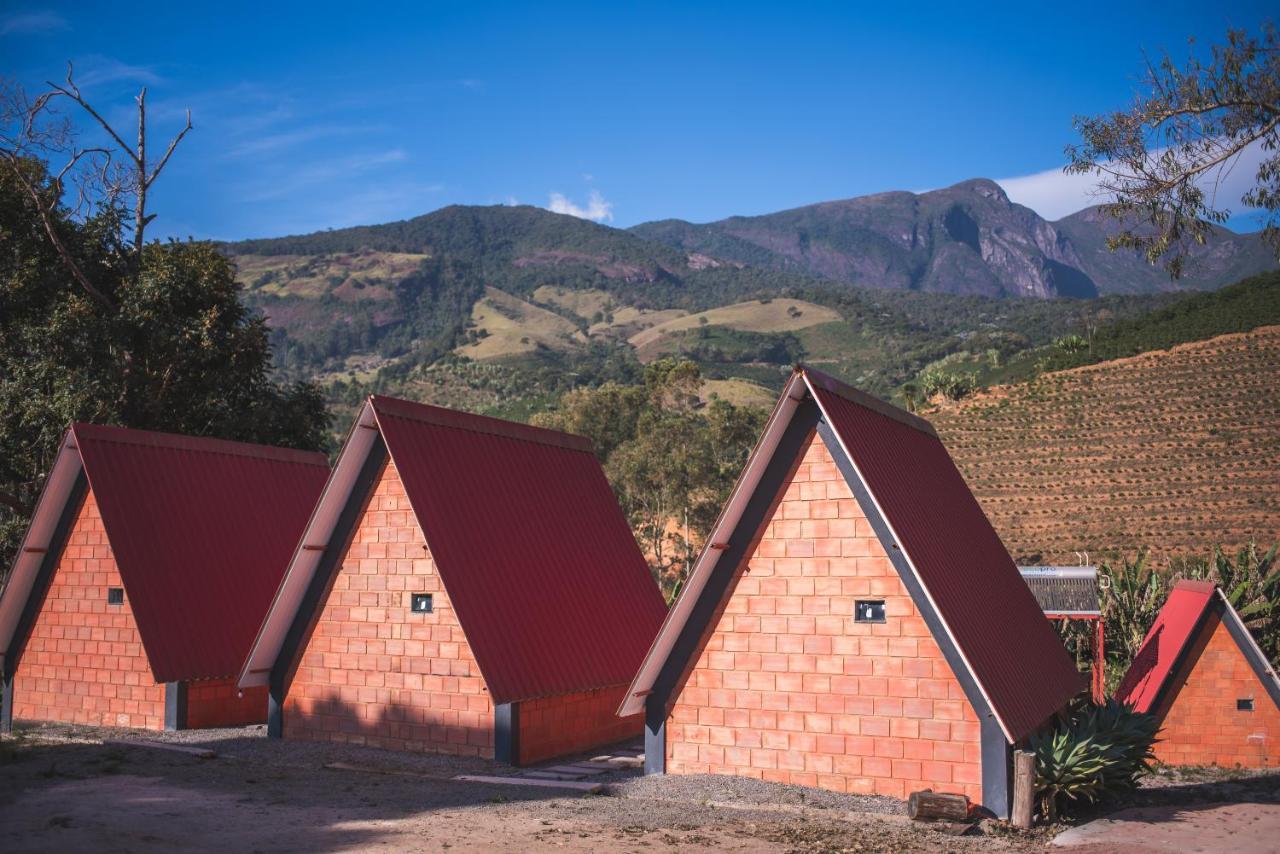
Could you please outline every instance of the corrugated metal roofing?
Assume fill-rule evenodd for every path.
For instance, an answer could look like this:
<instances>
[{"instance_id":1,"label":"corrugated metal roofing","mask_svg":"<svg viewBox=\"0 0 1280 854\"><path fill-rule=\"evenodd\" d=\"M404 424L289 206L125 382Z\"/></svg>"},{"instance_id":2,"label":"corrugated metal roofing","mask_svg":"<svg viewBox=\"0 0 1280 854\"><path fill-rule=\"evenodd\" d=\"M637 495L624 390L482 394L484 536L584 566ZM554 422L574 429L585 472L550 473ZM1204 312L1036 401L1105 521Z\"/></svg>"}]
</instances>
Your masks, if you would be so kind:
<instances>
[{"instance_id":1,"label":"corrugated metal roofing","mask_svg":"<svg viewBox=\"0 0 1280 854\"><path fill-rule=\"evenodd\" d=\"M804 369L808 384L890 527L1008 735L1015 741L1038 727L1082 689L1083 679L1019 574L1017 568L944 447L927 423L909 414L864 401L862 396L819 372Z\"/></svg>"},{"instance_id":2,"label":"corrugated metal roofing","mask_svg":"<svg viewBox=\"0 0 1280 854\"><path fill-rule=\"evenodd\" d=\"M1210 582L1196 581L1179 581L1173 588L1141 646L1115 695L1119 701L1132 705L1140 712L1152 712L1165 685L1174 674L1174 669L1182 652L1192 640L1201 621L1213 602L1216 587Z\"/></svg>"},{"instance_id":3,"label":"corrugated metal roofing","mask_svg":"<svg viewBox=\"0 0 1280 854\"><path fill-rule=\"evenodd\" d=\"M110 427L75 424L70 431L95 496L156 681L162 682L233 676L238 672L329 471L324 454Z\"/></svg>"},{"instance_id":4,"label":"corrugated metal roofing","mask_svg":"<svg viewBox=\"0 0 1280 854\"><path fill-rule=\"evenodd\" d=\"M383 437L494 701L499 703L626 683L631 679L664 617L665 604L588 441L580 437L377 396L370 399Z\"/></svg>"}]
</instances>

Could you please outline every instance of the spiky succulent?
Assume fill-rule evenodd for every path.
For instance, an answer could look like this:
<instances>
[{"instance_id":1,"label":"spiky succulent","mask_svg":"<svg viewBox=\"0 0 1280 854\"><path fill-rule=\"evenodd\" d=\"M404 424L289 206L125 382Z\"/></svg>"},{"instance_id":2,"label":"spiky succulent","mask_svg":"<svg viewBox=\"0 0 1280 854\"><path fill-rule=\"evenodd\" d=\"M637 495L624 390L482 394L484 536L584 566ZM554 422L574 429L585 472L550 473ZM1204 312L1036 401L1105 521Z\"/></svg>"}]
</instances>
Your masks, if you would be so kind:
<instances>
[{"instance_id":1,"label":"spiky succulent","mask_svg":"<svg viewBox=\"0 0 1280 854\"><path fill-rule=\"evenodd\" d=\"M1140 778L1150 772L1154 746L1159 724L1154 716L1138 712L1114 700L1108 700L1104 705L1086 704L1054 728L1031 738L1030 747L1036 755L1036 784L1038 793L1051 809L1059 805L1060 801L1093 801L1132 789Z\"/></svg>"}]
</instances>

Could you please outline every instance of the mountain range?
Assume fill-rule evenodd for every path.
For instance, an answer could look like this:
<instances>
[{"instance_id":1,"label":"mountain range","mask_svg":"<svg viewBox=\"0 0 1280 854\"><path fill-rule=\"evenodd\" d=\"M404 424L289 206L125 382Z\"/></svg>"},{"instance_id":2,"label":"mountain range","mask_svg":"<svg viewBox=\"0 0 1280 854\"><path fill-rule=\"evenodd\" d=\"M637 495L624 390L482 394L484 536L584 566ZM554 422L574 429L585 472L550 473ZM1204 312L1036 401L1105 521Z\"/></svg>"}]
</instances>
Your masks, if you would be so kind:
<instances>
[{"instance_id":1,"label":"mountain range","mask_svg":"<svg viewBox=\"0 0 1280 854\"><path fill-rule=\"evenodd\" d=\"M1012 202L996 182L976 178L945 189L922 193L890 192L817 204L760 216L734 217L701 225L669 219L635 226L630 232L689 252L866 287L1005 297L1093 297L1102 294L1214 288L1276 265L1257 235L1215 228L1210 242L1194 250L1187 274L1179 283L1135 253L1108 251L1105 239L1118 224L1097 206L1050 223L1028 208Z\"/></svg>"},{"instance_id":2,"label":"mountain range","mask_svg":"<svg viewBox=\"0 0 1280 854\"><path fill-rule=\"evenodd\" d=\"M936 192L886 193L703 224L668 220L619 229L529 206L451 206L406 221L227 244L250 303L268 317L279 368L288 377L316 379L353 397L375 387L481 410L515 400L545 407L567 385L614 380L632 381L640 364L674 353L697 360L708 377L773 386L790 363L803 358L884 396L930 365L947 358L999 359L1112 319L1135 316L1176 299L1178 290L1211 290L1277 264L1259 236L1216 228L1177 282L1130 251L1110 253L1104 245L1114 222L1093 208L1052 223L1014 202L992 181L976 178ZM465 387L483 395L458 399Z\"/></svg>"}]
</instances>

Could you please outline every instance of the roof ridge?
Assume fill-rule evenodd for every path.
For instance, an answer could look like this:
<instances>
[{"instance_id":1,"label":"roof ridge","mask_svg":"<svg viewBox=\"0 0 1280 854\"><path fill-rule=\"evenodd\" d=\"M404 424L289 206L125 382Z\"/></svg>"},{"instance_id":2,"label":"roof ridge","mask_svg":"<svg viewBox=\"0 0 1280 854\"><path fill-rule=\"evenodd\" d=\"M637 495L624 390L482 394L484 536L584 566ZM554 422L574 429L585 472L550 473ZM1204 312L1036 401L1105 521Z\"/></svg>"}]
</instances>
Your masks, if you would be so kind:
<instances>
[{"instance_id":1,"label":"roof ridge","mask_svg":"<svg viewBox=\"0 0 1280 854\"><path fill-rule=\"evenodd\" d=\"M379 395L371 395L368 399L376 414L382 413L443 427L496 436L594 454L594 446L590 439L576 434L446 408L423 403Z\"/></svg>"},{"instance_id":2,"label":"roof ridge","mask_svg":"<svg viewBox=\"0 0 1280 854\"><path fill-rule=\"evenodd\" d=\"M205 437L84 422L73 422L67 430L76 440L77 447L82 436L87 440L146 447L165 448L195 452L254 458L269 461L328 466L327 456L322 452L297 449L211 437Z\"/></svg>"},{"instance_id":3,"label":"roof ridge","mask_svg":"<svg viewBox=\"0 0 1280 854\"><path fill-rule=\"evenodd\" d=\"M806 365L801 364L796 367L810 382L852 403L871 409L879 414L893 419L936 438L938 436L932 424L925 419L847 384L831 376Z\"/></svg>"}]
</instances>

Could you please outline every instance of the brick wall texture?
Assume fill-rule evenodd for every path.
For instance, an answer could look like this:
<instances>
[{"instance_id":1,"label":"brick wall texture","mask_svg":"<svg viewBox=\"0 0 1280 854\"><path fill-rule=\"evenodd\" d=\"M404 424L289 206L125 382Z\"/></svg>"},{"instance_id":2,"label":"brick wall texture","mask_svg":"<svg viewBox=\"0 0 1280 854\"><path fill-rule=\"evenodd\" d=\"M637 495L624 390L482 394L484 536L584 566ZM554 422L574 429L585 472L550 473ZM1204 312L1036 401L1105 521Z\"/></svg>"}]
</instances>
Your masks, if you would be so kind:
<instances>
[{"instance_id":1,"label":"brick wall texture","mask_svg":"<svg viewBox=\"0 0 1280 854\"><path fill-rule=\"evenodd\" d=\"M1257 768L1272 767L1280 756L1275 744L1280 737L1280 713L1219 617L1212 616L1208 625L1198 637L1189 657L1191 664L1175 694L1165 704L1168 709L1154 750L1159 761L1173 765L1184 765ZM1253 699L1254 711L1237 711L1237 699Z\"/></svg>"},{"instance_id":2,"label":"brick wall texture","mask_svg":"<svg viewBox=\"0 0 1280 854\"><path fill-rule=\"evenodd\" d=\"M235 676L231 678L200 680L187 683L187 710L186 727L192 729L216 727L231 727L265 723L267 719L267 687L238 689Z\"/></svg>"},{"instance_id":3,"label":"brick wall texture","mask_svg":"<svg viewBox=\"0 0 1280 854\"><path fill-rule=\"evenodd\" d=\"M672 711L667 729L667 772L731 774L857 793L873 793L901 798L919 789L961 793L981 802L980 732L978 718L822 441L812 436L800 463L743 574L731 594ZM884 599L887 619L883 624L854 623L854 602L859 599Z\"/></svg>"},{"instance_id":4,"label":"brick wall texture","mask_svg":"<svg viewBox=\"0 0 1280 854\"><path fill-rule=\"evenodd\" d=\"M91 491L79 510L15 674L13 717L18 718L94 725L163 729L165 689L153 679L127 595L123 605L107 605L107 588L123 586L95 499Z\"/></svg>"},{"instance_id":5,"label":"brick wall texture","mask_svg":"<svg viewBox=\"0 0 1280 854\"><path fill-rule=\"evenodd\" d=\"M620 719L615 713L621 704L628 686L623 686L529 700L519 703L519 763L528 764L550 758L584 751L594 747L640 736L643 732L643 714Z\"/></svg>"},{"instance_id":6,"label":"brick wall texture","mask_svg":"<svg viewBox=\"0 0 1280 854\"><path fill-rule=\"evenodd\" d=\"M494 708L474 656L442 584L395 467L389 460L380 474L287 693L284 711L285 738L349 742L393 749L493 757ZM433 598L433 612L425 614L410 612L412 593L430 593Z\"/></svg>"},{"instance_id":7,"label":"brick wall texture","mask_svg":"<svg viewBox=\"0 0 1280 854\"><path fill-rule=\"evenodd\" d=\"M285 738L350 742L392 749L494 757L494 706L470 646L455 613L393 463L385 463L286 695L284 714ZM641 716L620 720L614 713L627 686L522 701L519 711L521 764L584 750L643 733ZM429 615L411 612L412 593L431 593L433 610Z\"/></svg>"}]
</instances>

